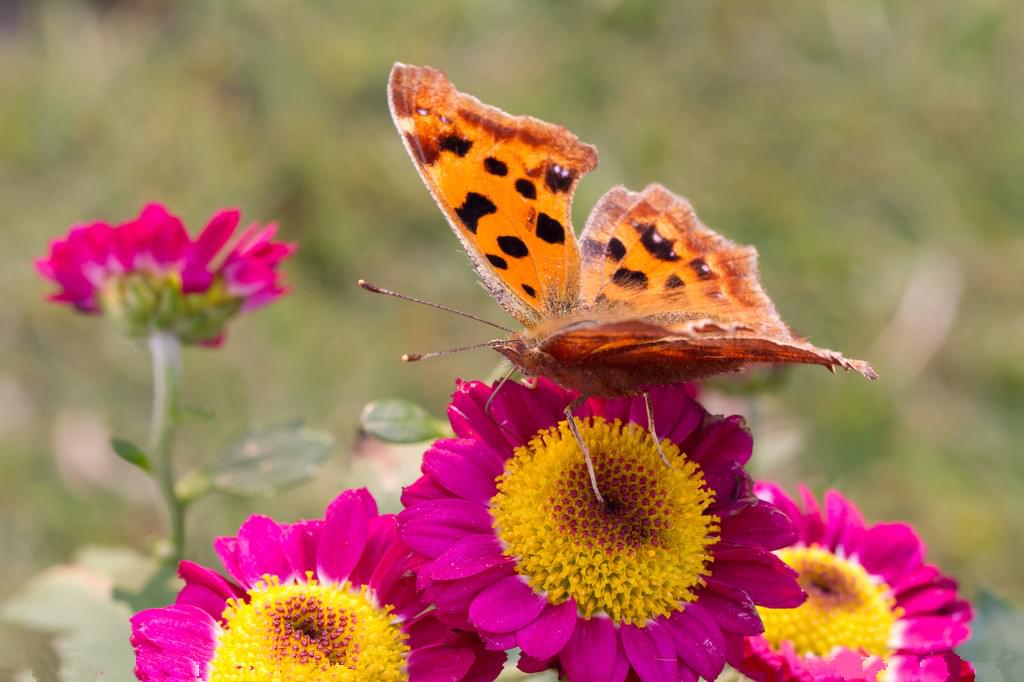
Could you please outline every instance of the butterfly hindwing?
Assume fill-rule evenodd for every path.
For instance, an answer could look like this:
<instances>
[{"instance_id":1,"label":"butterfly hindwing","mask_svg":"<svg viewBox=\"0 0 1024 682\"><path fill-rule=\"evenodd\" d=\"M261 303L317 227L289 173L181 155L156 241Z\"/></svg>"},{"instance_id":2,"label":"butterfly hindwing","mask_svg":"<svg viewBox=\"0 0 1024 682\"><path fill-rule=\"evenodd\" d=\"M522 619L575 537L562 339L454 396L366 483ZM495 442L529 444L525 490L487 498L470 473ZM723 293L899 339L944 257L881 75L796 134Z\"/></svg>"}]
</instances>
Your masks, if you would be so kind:
<instances>
[{"instance_id":1,"label":"butterfly hindwing","mask_svg":"<svg viewBox=\"0 0 1024 682\"><path fill-rule=\"evenodd\" d=\"M864 363L848 360L836 352L818 348L792 334L759 284L756 249L734 243L701 224L688 201L654 183L638 194L617 186L605 194L593 211L582 236L581 302L593 314L594 324L553 332L544 345L547 352L594 366L625 368L658 362L676 380L705 376L756 362L793 362L839 366L873 377L874 371ZM635 325L645 325L642 335Z\"/></svg>"},{"instance_id":2,"label":"butterfly hindwing","mask_svg":"<svg viewBox=\"0 0 1024 682\"><path fill-rule=\"evenodd\" d=\"M597 165L596 148L581 142L567 129L524 116L512 116L456 90L441 71L396 63L389 82L389 98L392 114L406 147L431 192L466 249L486 288L510 314L528 327L571 311L577 302L579 286L579 252L570 217L572 194L580 177Z\"/></svg>"}]
</instances>

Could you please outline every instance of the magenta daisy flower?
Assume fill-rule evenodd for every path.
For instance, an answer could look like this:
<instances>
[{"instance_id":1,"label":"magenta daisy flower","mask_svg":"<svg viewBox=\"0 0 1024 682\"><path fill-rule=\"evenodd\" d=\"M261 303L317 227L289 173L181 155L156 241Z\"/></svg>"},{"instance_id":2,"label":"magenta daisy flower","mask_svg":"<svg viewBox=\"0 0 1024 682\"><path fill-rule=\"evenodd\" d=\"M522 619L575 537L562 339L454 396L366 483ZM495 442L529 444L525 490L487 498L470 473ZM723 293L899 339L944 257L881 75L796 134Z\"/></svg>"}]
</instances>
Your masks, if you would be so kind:
<instances>
[{"instance_id":1,"label":"magenta daisy flower","mask_svg":"<svg viewBox=\"0 0 1024 682\"><path fill-rule=\"evenodd\" d=\"M419 555L418 580L439 619L455 627L473 627L492 650L520 648L520 669L530 672L556 668L571 681L602 682L714 679L722 669L728 653L741 651L743 636L762 632L755 604L783 608L801 603L804 598L792 571L770 551L792 542L796 535L786 515L754 497L744 466L753 443L740 418L713 418L680 387L652 390L656 430L671 466L664 465L650 433L643 399L590 400L577 411L577 425L593 457L604 505L592 492L582 455L562 413L575 395L541 378L533 387L507 382L485 410L492 389L481 382L459 383L448 412L457 439L436 441L423 457L423 476L404 491L399 523L401 538Z\"/></svg>"},{"instance_id":2,"label":"magenta daisy flower","mask_svg":"<svg viewBox=\"0 0 1024 682\"><path fill-rule=\"evenodd\" d=\"M800 583L809 596L805 603L794 609L759 608L765 627L764 635L747 638L740 670L753 679L766 682L782 682L814 680L861 680L938 681L974 679L969 665L953 653L953 648L967 639L972 612L969 603L957 595L957 583L924 561L925 546L911 527L898 522L867 526L857 508L836 491L825 493L823 512L808 489L800 488L803 508L780 488L772 483L757 483L755 493L787 513L799 531L799 539L775 553L798 572Z\"/></svg>"},{"instance_id":3,"label":"magenta daisy flower","mask_svg":"<svg viewBox=\"0 0 1024 682\"><path fill-rule=\"evenodd\" d=\"M82 312L109 314L131 335L143 335L155 330L171 331L187 343L216 343L228 319L239 312L255 309L284 294L277 270L282 261L294 251L296 245L273 241L277 225L247 227L227 254L218 256L236 230L240 215L236 209L217 212L193 242L180 220L159 204L149 204L135 220L114 227L102 221L73 227L66 237L52 241L48 257L35 261L38 272L61 287L49 300L71 305Z\"/></svg>"},{"instance_id":4,"label":"magenta daisy flower","mask_svg":"<svg viewBox=\"0 0 1024 682\"><path fill-rule=\"evenodd\" d=\"M174 605L139 612L132 617L132 643L136 653L136 675L141 681L188 681L235 682L272 679L281 682L377 680L402 680L482 682L495 679L504 664L504 654L486 651L477 635L451 628L426 611L412 574L417 559L397 537L394 515L379 515L372 497L365 489L345 491L328 506L324 519L282 525L264 516L252 516L240 527L238 536L219 538L214 546L233 581L212 570L190 562L182 562L178 571L185 583Z\"/></svg>"}]
</instances>

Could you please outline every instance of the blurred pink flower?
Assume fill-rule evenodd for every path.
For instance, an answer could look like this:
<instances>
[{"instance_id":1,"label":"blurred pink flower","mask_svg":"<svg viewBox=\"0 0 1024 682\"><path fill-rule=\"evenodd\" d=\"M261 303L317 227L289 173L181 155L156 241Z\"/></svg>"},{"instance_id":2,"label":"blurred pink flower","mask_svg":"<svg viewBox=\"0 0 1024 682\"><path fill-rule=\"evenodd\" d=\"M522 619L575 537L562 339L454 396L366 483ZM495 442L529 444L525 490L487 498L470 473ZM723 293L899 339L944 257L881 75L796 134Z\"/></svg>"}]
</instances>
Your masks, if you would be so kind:
<instances>
[{"instance_id":1,"label":"blurred pink flower","mask_svg":"<svg viewBox=\"0 0 1024 682\"><path fill-rule=\"evenodd\" d=\"M776 553L797 571L808 598L804 604L791 610L759 609L765 626L765 634L746 638L743 658L735 667L756 682L808 682L861 681L938 682L974 680L971 666L952 651L968 638L972 611L969 603L958 596L956 581L924 561L925 545L910 526L898 522L866 525L857 508L835 490L825 493L823 511L809 490L800 488L802 506L773 483L761 482L754 487L758 497L777 506L792 520L801 537Z\"/></svg>"},{"instance_id":2,"label":"blurred pink flower","mask_svg":"<svg viewBox=\"0 0 1024 682\"><path fill-rule=\"evenodd\" d=\"M386 680L484 682L496 678L506 658L503 653L488 652L475 634L449 627L436 619L416 587L413 571L417 558L398 538L394 515L379 515L374 500L365 489L343 491L328 507L324 518L287 524L262 516L251 516L233 537L219 537L214 546L231 579L198 564L182 562L178 571L185 583L173 605L137 612L131 619L137 678L145 682L221 680Z\"/></svg>"},{"instance_id":3,"label":"blurred pink flower","mask_svg":"<svg viewBox=\"0 0 1024 682\"><path fill-rule=\"evenodd\" d=\"M240 214L236 209L216 213L193 242L179 219L167 212L163 205L148 204L137 218L116 227L102 221L73 227L66 237L52 241L48 257L35 261L40 274L61 287L49 300L68 304L83 312L108 314L131 335L143 335L155 330L171 331L187 343L216 343L221 339L226 322L237 313L255 309L286 293L279 280L278 266L296 249L296 245L273 241L277 225L251 225L242 232L232 249L219 257L238 226Z\"/></svg>"}]
</instances>

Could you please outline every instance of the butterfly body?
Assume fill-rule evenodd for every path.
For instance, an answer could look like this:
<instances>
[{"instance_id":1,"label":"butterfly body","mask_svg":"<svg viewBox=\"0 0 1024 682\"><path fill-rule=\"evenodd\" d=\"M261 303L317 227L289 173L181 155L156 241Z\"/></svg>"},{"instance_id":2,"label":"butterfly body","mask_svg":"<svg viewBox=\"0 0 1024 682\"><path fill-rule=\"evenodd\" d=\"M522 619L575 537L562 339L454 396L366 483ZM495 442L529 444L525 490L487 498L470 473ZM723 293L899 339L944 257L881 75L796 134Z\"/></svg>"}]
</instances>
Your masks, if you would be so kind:
<instances>
[{"instance_id":1,"label":"butterfly body","mask_svg":"<svg viewBox=\"0 0 1024 682\"><path fill-rule=\"evenodd\" d=\"M502 307L526 327L493 347L529 376L545 376L584 395L611 397L637 394L651 387L740 370L752 363L808 363L854 370L871 379L877 376L868 364L810 344L791 333L760 286L754 248L735 244L703 225L687 201L655 183L637 193L615 186L598 201L578 241L570 221L572 194L581 176L596 167L597 151L562 127L524 116L512 116L455 89L440 70L396 64L389 81L389 100L394 121L418 171L465 248L481 281Z\"/></svg>"}]
</instances>

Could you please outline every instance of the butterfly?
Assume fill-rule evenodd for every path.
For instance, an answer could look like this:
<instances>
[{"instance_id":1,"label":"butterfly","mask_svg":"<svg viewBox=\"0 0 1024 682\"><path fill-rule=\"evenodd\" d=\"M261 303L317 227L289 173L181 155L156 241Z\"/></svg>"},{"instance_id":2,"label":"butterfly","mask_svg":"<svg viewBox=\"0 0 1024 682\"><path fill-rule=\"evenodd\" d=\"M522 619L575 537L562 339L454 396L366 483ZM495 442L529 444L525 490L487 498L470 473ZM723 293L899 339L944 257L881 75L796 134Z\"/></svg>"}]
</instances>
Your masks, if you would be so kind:
<instances>
[{"instance_id":1,"label":"butterfly","mask_svg":"<svg viewBox=\"0 0 1024 682\"><path fill-rule=\"evenodd\" d=\"M572 410L588 397L647 396L646 389L740 370L754 363L806 363L855 371L872 380L878 377L869 364L814 346L790 331L759 284L756 249L733 243L701 223L689 202L655 183L636 193L617 185L598 200L578 241L569 219L573 195L579 179L597 166L597 150L565 128L527 116L512 116L456 89L440 70L395 63L388 87L390 110L405 146L421 176L466 251L483 285L524 330L489 343L526 376L545 376L580 395L565 411L573 427Z\"/></svg>"}]
</instances>

